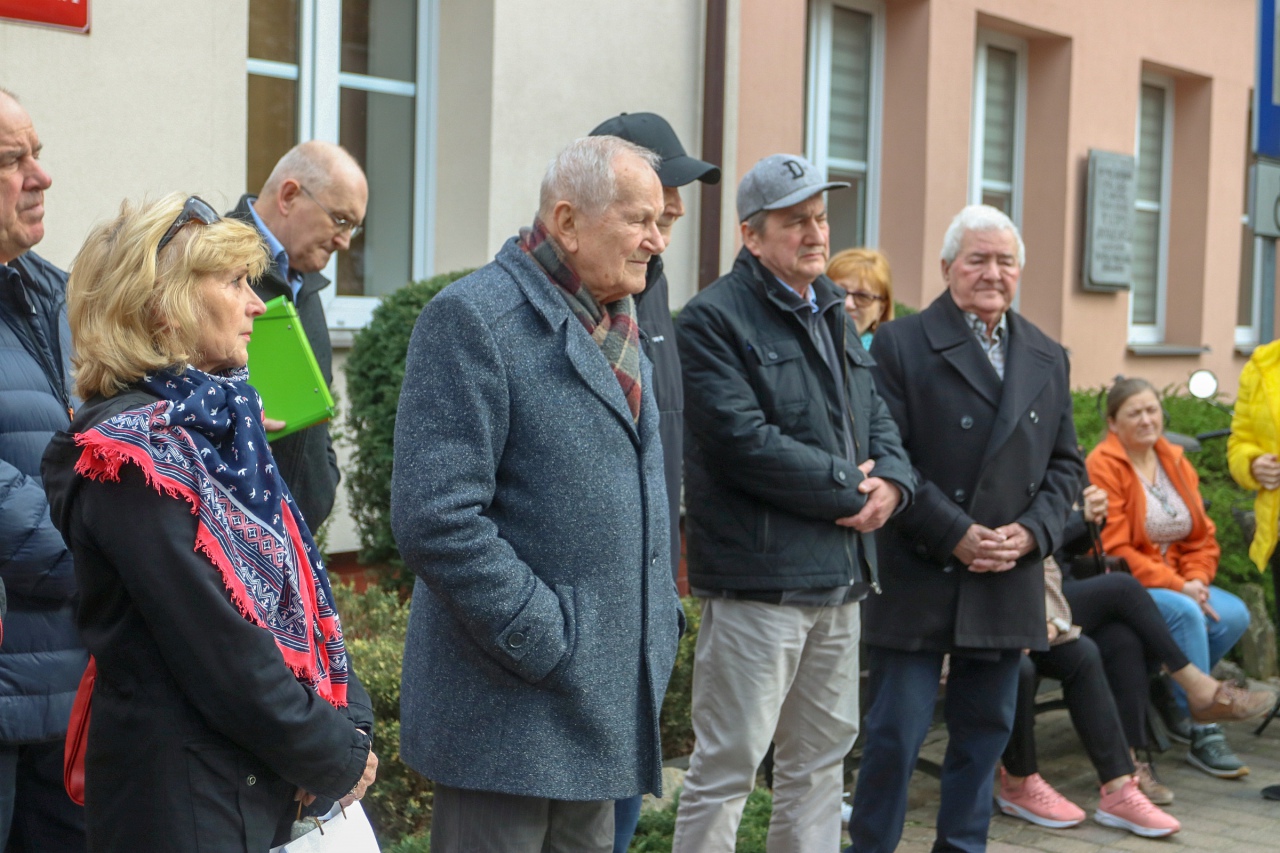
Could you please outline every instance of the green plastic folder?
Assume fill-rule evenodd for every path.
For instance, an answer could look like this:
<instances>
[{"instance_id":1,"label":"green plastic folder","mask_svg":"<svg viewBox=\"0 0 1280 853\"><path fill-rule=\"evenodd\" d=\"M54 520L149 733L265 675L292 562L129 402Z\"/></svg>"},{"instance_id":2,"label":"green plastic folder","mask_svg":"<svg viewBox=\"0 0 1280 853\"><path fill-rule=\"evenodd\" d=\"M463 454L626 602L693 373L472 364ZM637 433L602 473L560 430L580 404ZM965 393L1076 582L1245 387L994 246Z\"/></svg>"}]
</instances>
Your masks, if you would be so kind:
<instances>
[{"instance_id":1,"label":"green plastic folder","mask_svg":"<svg viewBox=\"0 0 1280 853\"><path fill-rule=\"evenodd\" d=\"M335 403L308 341L293 303L282 296L266 302L266 312L255 320L248 351L249 380L262 397L266 417L285 421L287 426L282 430L268 434L269 440L273 441L310 426L330 420L335 414Z\"/></svg>"}]
</instances>

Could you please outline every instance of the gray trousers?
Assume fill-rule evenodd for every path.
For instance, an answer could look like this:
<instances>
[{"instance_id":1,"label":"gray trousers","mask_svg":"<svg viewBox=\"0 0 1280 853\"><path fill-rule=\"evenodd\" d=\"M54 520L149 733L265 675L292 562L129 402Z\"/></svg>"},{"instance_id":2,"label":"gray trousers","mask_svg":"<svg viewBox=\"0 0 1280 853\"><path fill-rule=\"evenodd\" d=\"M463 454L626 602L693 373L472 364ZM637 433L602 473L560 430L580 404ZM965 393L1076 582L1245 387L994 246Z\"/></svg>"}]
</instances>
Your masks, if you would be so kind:
<instances>
[{"instance_id":1,"label":"gray trousers","mask_svg":"<svg viewBox=\"0 0 1280 853\"><path fill-rule=\"evenodd\" d=\"M431 853L612 853L614 838L614 801L567 801L454 788L437 784L435 788L431 835Z\"/></svg>"}]
</instances>

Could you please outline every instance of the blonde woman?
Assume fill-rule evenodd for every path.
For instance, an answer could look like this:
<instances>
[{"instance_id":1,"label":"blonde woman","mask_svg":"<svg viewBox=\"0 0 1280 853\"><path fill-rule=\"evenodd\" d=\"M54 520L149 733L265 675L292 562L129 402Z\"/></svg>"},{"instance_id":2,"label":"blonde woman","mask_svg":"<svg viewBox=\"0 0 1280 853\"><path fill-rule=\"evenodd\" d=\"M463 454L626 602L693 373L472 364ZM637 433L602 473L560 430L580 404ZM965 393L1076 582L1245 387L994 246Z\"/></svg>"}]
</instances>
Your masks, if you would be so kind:
<instances>
[{"instance_id":1,"label":"blonde woman","mask_svg":"<svg viewBox=\"0 0 1280 853\"><path fill-rule=\"evenodd\" d=\"M845 310L856 329L864 348L869 348L874 333L881 324L894 319L894 307L891 270L887 258L875 249L855 248L838 252L828 263L826 274L836 284L846 291Z\"/></svg>"}]
</instances>

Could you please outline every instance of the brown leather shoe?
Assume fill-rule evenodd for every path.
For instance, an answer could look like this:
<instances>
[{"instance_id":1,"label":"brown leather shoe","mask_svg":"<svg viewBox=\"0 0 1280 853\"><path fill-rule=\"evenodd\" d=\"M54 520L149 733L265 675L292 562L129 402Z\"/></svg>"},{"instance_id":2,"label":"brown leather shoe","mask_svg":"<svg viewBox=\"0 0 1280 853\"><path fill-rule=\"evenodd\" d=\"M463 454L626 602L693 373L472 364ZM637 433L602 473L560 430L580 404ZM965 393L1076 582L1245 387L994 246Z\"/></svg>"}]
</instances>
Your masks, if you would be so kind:
<instances>
[{"instance_id":1,"label":"brown leather shoe","mask_svg":"<svg viewBox=\"0 0 1280 853\"><path fill-rule=\"evenodd\" d=\"M1160 781L1152 764L1147 762L1135 762L1135 774L1138 778L1140 791L1154 804L1164 806L1173 804L1174 799L1174 793Z\"/></svg>"},{"instance_id":2,"label":"brown leather shoe","mask_svg":"<svg viewBox=\"0 0 1280 853\"><path fill-rule=\"evenodd\" d=\"M1234 720L1248 720L1268 713L1275 704L1277 694L1267 689L1245 689L1223 681L1218 687L1212 701L1208 707L1200 709L1191 709L1191 716L1194 721L1201 724Z\"/></svg>"}]
</instances>

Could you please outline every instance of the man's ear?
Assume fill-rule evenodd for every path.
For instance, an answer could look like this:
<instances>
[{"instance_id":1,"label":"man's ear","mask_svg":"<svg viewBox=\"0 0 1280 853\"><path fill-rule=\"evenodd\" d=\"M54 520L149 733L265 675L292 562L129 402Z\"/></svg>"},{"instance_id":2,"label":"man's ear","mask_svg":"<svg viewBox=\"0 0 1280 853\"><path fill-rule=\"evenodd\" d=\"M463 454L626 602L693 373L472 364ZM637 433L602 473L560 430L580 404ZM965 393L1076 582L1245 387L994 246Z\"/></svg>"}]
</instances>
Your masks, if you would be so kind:
<instances>
[{"instance_id":1,"label":"man's ear","mask_svg":"<svg viewBox=\"0 0 1280 853\"><path fill-rule=\"evenodd\" d=\"M301 185L297 180L291 178L283 180L278 189L273 203L281 216L288 216L293 204L298 201L301 194Z\"/></svg>"},{"instance_id":2,"label":"man's ear","mask_svg":"<svg viewBox=\"0 0 1280 853\"><path fill-rule=\"evenodd\" d=\"M551 217L551 222L545 223L550 233L565 251L571 254L576 254L579 247L578 227L580 223L579 211L567 200L561 200L554 206Z\"/></svg>"},{"instance_id":3,"label":"man's ear","mask_svg":"<svg viewBox=\"0 0 1280 853\"><path fill-rule=\"evenodd\" d=\"M744 221L740 223L740 232L743 245L752 255L759 256L760 242L760 236Z\"/></svg>"},{"instance_id":4,"label":"man's ear","mask_svg":"<svg viewBox=\"0 0 1280 853\"><path fill-rule=\"evenodd\" d=\"M949 268L954 261L950 262L944 259L940 259L940 268L944 284L947 284L948 278Z\"/></svg>"}]
</instances>

